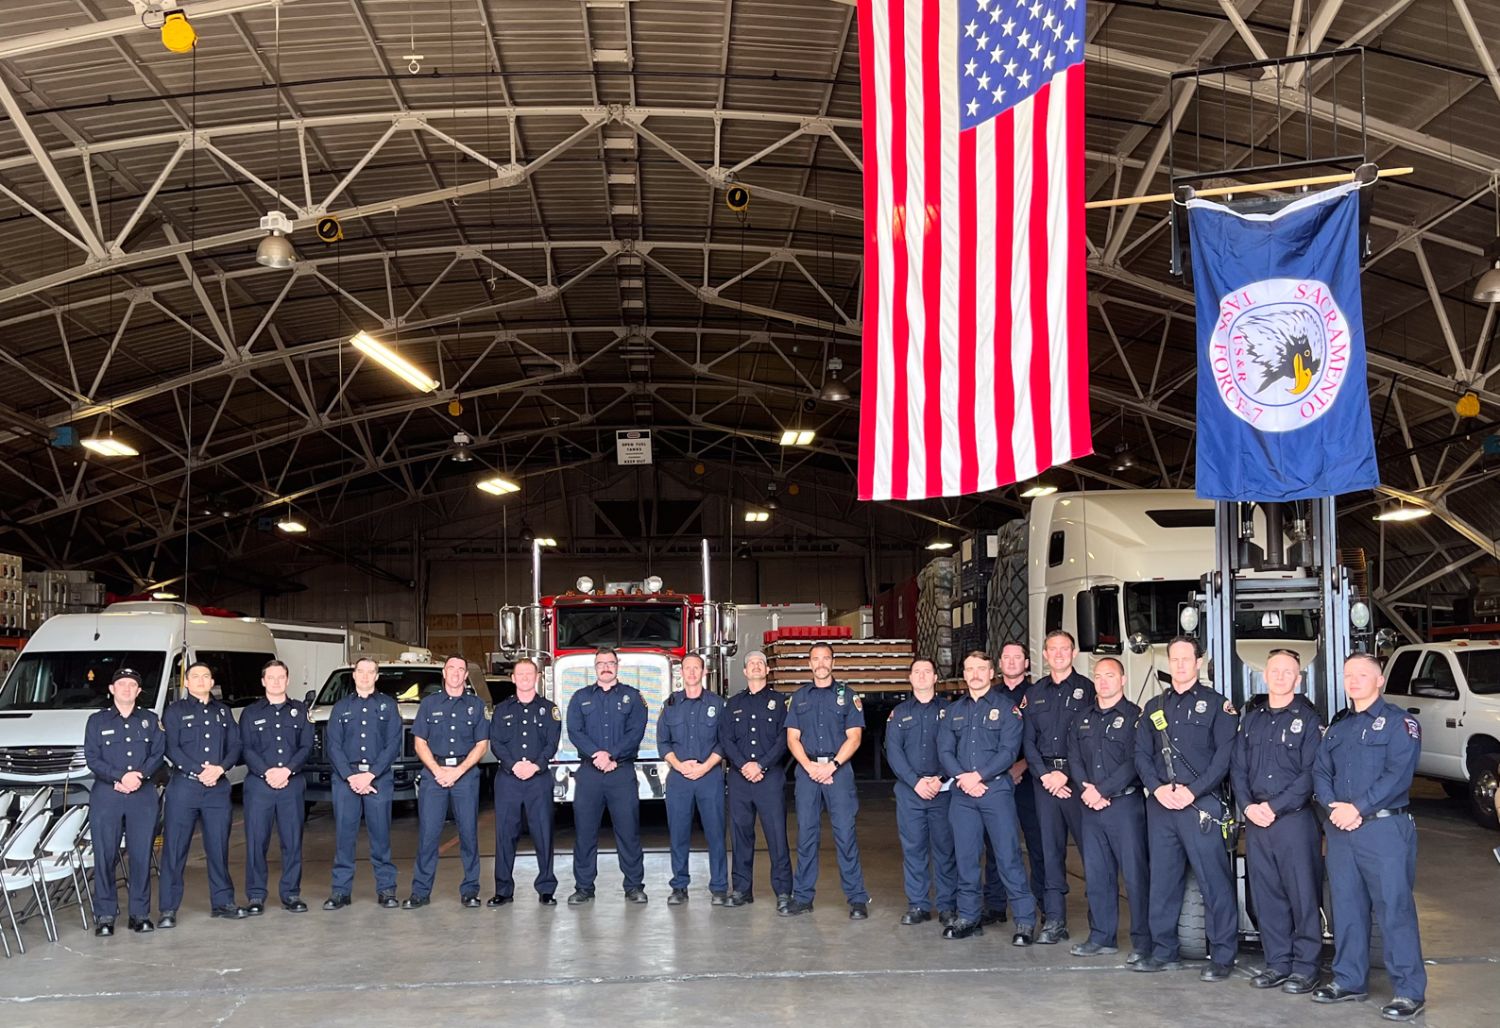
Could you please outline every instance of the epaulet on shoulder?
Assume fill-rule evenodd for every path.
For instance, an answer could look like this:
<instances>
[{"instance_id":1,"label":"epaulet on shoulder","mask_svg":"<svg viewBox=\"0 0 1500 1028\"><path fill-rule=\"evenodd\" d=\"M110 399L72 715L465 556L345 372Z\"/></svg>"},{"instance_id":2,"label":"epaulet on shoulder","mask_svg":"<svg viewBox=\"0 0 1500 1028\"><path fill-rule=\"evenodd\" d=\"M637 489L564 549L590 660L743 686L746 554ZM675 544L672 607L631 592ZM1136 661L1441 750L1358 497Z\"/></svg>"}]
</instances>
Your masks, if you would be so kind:
<instances>
[{"instance_id":1,"label":"epaulet on shoulder","mask_svg":"<svg viewBox=\"0 0 1500 1028\"><path fill-rule=\"evenodd\" d=\"M1334 715L1329 724L1329 727L1331 727L1352 714L1352 708L1346 707Z\"/></svg>"}]
</instances>

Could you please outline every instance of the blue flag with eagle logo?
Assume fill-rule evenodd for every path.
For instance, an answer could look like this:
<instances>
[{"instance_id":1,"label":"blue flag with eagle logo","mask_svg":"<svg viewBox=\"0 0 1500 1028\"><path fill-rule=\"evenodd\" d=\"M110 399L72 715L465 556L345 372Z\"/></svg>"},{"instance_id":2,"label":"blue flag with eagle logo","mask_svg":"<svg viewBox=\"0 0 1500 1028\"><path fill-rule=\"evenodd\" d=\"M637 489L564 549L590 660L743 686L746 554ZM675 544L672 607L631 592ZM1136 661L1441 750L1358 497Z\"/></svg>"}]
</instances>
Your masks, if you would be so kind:
<instances>
[{"instance_id":1,"label":"blue flag with eagle logo","mask_svg":"<svg viewBox=\"0 0 1500 1028\"><path fill-rule=\"evenodd\" d=\"M1368 396L1360 282L1358 184L1351 184L1279 204L1232 207L1197 198L1188 201L1192 264L1195 281L1198 350L1197 495L1212 500L1290 501L1371 489L1379 483Z\"/></svg>"}]
</instances>

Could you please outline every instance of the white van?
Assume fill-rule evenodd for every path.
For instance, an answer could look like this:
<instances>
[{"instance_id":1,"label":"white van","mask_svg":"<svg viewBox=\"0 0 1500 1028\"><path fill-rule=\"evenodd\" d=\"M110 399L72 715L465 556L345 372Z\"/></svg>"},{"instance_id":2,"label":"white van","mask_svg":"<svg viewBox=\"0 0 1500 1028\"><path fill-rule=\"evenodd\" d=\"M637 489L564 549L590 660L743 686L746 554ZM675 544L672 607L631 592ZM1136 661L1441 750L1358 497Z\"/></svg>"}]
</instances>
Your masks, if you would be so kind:
<instances>
[{"instance_id":1,"label":"white van","mask_svg":"<svg viewBox=\"0 0 1500 1028\"><path fill-rule=\"evenodd\" d=\"M85 763L83 741L88 716L111 703L107 685L115 669L128 666L143 676L139 706L161 714L169 701L180 695L185 664L201 660L210 666L224 702L236 711L264 695L260 682L262 666L277 655L270 629L252 619L206 616L197 606L166 602L128 602L114 604L97 613L58 615L42 623L28 641L0 689L0 789L30 790L47 786L60 787L57 801L84 801L92 779ZM242 765L230 773L231 782L241 782L246 771Z\"/></svg>"}]
</instances>

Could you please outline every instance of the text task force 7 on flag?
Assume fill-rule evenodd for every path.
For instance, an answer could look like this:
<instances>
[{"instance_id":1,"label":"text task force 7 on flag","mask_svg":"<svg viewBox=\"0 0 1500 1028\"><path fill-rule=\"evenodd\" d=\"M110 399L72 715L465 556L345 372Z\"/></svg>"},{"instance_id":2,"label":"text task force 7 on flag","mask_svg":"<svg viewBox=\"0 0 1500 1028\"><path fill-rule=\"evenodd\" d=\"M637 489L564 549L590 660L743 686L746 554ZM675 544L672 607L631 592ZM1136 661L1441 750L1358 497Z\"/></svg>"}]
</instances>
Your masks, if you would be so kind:
<instances>
[{"instance_id":1,"label":"text task force 7 on flag","mask_svg":"<svg viewBox=\"0 0 1500 1028\"><path fill-rule=\"evenodd\" d=\"M907 499L994 490L1091 452L1087 381L1087 298L1084 227L1084 0L858 0L864 157L865 285L858 490L860 499Z\"/></svg>"}]
</instances>

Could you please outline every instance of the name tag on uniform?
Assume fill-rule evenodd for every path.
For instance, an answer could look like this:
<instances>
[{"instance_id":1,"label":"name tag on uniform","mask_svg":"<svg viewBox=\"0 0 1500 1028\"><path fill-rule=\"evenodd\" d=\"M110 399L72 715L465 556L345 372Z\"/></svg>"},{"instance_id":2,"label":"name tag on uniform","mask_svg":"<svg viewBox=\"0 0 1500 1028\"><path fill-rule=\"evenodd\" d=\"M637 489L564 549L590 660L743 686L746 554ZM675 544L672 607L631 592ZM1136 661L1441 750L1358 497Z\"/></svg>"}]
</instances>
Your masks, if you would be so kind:
<instances>
[{"instance_id":1,"label":"name tag on uniform","mask_svg":"<svg viewBox=\"0 0 1500 1028\"><path fill-rule=\"evenodd\" d=\"M102 736L110 736L115 734L115 730L111 729L109 730L103 730L101 733Z\"/></svg>"},{"instance_id":2,"label":"name tag on uniform","mask_svg":"<svg viewBox=\"0 0 1500 1028\"><path fill-rule=\"evenodd\" d=\"M260 719L253 722L254 726L258 726L266 724L266 719Z\"/></svg>"}]
</instances>

